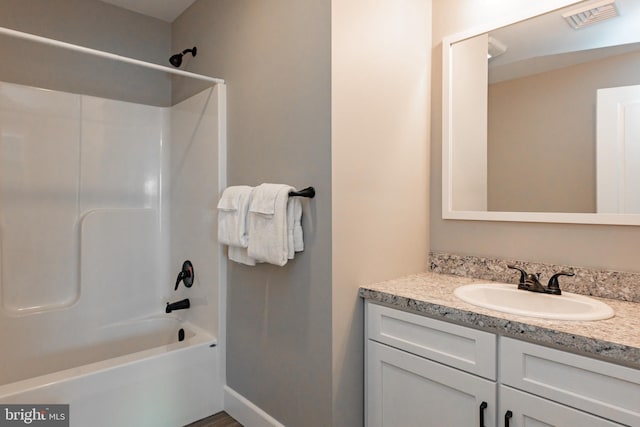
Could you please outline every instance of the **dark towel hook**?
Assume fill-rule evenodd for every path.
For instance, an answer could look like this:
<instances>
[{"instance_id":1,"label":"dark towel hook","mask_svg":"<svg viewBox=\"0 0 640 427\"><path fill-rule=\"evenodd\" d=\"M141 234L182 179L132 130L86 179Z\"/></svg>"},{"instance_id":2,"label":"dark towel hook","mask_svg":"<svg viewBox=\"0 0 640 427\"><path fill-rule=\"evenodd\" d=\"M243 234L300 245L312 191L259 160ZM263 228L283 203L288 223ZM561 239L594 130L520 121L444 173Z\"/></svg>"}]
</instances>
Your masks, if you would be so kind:
<instances>
[{"instance_id":1,"label":"dark towel hook","mask_svg":"<svg viewBox=\"0 0 640 427\"><path fill-rule=\"evenodd\" d=\"M288 196L291 197L301 197L314 198L315 196L315 189L312 187L308 187L299 191L293 191L289 192Z\"/></svg>"}]
</instances>

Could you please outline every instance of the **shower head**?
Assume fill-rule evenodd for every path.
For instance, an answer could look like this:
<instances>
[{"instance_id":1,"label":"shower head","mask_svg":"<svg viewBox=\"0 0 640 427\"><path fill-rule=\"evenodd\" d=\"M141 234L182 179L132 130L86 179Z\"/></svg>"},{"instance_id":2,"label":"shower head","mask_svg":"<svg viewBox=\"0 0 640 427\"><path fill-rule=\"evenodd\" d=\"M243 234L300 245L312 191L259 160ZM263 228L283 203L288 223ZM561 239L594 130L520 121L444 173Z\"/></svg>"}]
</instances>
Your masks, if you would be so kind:
<instances>
[{"instance_id":1,"label":"shower head","mask_svg":"<svg viewBox=\"0 0 640 427\"><path fill-rule=\"evenodd\" d=\"M175 67L180 67L182 63L182 59L183 55L187 53L191 53L193 57L195 57L197 53L197 49L195 46L191 49L186 49L180 53L173 55L169 58L169 62Z\"/></svg>"}]
</instances>

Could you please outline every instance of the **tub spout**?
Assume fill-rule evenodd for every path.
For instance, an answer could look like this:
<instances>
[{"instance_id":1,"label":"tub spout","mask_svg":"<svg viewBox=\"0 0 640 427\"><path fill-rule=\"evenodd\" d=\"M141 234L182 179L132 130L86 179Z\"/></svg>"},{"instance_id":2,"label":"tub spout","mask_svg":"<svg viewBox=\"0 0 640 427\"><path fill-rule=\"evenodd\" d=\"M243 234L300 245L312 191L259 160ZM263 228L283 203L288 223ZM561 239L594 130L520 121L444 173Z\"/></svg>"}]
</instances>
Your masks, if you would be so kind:
<instances>
[{"instance_id":1,"label":"tub spout","mask_svg":"<svg viewBox=\"0 0 640 427\"><path fill-rule=\"evenodd\" d=\"M188 298L172 303L167 303L165 312L170 313L175 310L181 310L190 308L190 302Z\"/></svg>"}]
</instances>

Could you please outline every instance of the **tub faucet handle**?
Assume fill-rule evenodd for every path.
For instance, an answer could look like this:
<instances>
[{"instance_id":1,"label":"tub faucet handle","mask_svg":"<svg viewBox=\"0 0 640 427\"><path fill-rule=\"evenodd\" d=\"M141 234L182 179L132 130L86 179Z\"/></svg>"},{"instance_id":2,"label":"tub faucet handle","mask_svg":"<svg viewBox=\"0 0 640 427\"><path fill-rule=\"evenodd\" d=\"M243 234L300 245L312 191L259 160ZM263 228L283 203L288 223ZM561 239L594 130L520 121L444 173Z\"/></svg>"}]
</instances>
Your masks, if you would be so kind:
<instances>
[{"instance_id":1,"label":"tub faucet handle","mask_svg":"<svg viewBox=\"0 0 640 427\"><path fill-rule=\"evenodd\" d=\"M185 260L182 266L182 269L178 275L177 278L174 290L177 290L179 285L181 281L184 282L185 287L189 288L193 285L194 277L194 271L192 263L188 260Z\"/></svg>"}]
</instances>

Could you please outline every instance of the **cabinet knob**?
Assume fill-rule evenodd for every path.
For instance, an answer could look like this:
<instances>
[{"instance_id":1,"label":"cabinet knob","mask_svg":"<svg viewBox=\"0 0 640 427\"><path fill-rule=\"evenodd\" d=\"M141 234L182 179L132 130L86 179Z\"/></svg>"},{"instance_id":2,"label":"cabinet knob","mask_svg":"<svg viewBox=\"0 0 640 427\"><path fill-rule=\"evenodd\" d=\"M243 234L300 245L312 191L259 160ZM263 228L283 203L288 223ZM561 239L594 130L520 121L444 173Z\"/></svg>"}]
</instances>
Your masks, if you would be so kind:
<instances>
[{"instance_id":1,"label":"cabinet knob","mask_svg":"<svg viewBox=\"0 0 640 427\"><path fill-rule=\"evenodd\" d=\"M479 423L480 427L485 427L484 420L484 412L488 405L487 402L484 401L480 404L479 409Z\"/></svg>"}]
</instances>

